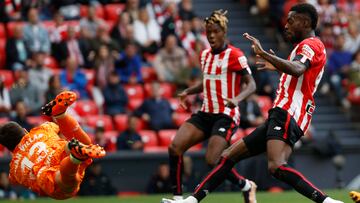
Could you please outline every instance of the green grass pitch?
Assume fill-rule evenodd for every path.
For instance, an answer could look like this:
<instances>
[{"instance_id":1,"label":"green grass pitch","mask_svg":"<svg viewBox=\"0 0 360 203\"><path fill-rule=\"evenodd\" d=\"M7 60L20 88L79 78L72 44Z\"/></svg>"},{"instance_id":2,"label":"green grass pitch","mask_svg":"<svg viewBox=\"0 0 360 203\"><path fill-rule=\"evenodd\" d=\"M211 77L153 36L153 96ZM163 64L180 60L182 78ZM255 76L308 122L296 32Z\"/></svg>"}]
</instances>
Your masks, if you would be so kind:
<instances>
[{"instance_id":1,"label":"green grass pitch","mask_svg":"<svg viewBox=\"0 0 360 203\"><path fill-rule=\"evenodd\" d=\"M76 203L160 203L161 197L171 197L168 193L167 195L152 195L128 197L78 197L63 201L58 201L45 198L32 201L20 201L23 202L31 202L42 203L53 202ZM257 197L258 203L306 203L311 201L303 197L299 194L293 191L290 192L276 193L258 192ZM241 193L213 193L208 196L202 203L242 203L243 201ZM327 193L332 197L343 201L346 203L352 203L351 199L349 198L348 191L344 190L328 190ZM9 202L13 203L15 201L1 201L2 203Z\"/></svg>"}]
</instances>

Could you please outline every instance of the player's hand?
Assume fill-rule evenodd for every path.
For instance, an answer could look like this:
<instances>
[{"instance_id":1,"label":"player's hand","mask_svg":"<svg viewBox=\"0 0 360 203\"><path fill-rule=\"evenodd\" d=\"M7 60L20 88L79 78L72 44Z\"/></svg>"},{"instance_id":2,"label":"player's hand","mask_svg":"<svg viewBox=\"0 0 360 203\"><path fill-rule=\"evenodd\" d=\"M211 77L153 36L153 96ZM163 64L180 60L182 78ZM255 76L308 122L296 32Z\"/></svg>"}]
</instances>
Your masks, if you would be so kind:
<instances>
[{"instance_id":1,"label":"player's hand","mask_svg":"<svg viewBox=\"0 0 360 203\"><path fill-rule=\"evenodd\" d=\"M235 108L238 104L239 101L235 100L237 99L232 98L234 99L230 99L226 98L224 99L226 103L225 106L231 108Z\"/></svg>"},{"instance_id":2,"label":"player's hand","mask_svg":"<svg viewBox=\"0 0 360 203\"><path fill-rule=\"evenodd\" d=\"M180 102L180 106L186 110L187 108L186 101L187 95L188 95L186 91L184 91L178 94L178 95Z\"/></svg>"},{"instance_id":3,"label":"player's hand","mask_svg":"<svg viewBox=\"0 0 360 203\"><path fill-rule=\"evenodd\" d=\"M252 42L252 46L251 46L253 50L256 55L260 55L260 56L265 52L261 45L260 41L256 38L252 36L247 33L244 33L243 35L244 37Z\"/></svg>"},{"instance_id":4,"label":"player's hand","mask_svg":"<svg viewBox=\"0 0 360 203\"><path fill-rule=\"evenodd\" d=\"M269 70L273 71L277 70L272 64L265 60L259 55L256 55L256 65L258 70ZM275 55L275 53L271 48L269 51L270 54Z\"/></svg>"}]
</instances>

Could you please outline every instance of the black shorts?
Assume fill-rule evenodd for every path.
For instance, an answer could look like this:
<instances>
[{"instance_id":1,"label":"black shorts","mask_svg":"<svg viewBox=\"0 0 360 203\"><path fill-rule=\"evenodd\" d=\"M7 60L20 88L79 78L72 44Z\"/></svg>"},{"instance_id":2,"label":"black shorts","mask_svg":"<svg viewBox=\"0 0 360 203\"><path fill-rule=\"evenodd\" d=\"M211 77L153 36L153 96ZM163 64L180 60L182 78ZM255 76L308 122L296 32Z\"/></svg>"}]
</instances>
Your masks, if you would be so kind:
<instances>
[{"instance_id":1,"label":"black shorts","mask_svg":"<svg viewBox=\"0 0 360 203\"><path fill-rule=\"evenodd\" d=\"M266 144L267 140L274 139L282 140L283 141L292 147L293 147L296 142L303 136L303 132L294 119L288 112L278 107L275 107L269 111L269 116L265 123L256 128L253 132L244 138L244 141L247 147L251 154L258 154L266 151Z\"/></svg>"},{"instance_id":2,"label":"black shorts","mask_svg":"<svg viewBox=\"0 0 360 203\"><path fill-rule=\"evenodd\" d=\"M205 133L206 139L214 135L218 135L225 138L228 142L230 141L231 137L236 131L238 127L235 123L232 118L226 115L221 113L219 114L207 113L200 111L196 112L198 113L192 114L192 116L186 122L193 124L193 125Z\"/></svg>"}]
</instances>

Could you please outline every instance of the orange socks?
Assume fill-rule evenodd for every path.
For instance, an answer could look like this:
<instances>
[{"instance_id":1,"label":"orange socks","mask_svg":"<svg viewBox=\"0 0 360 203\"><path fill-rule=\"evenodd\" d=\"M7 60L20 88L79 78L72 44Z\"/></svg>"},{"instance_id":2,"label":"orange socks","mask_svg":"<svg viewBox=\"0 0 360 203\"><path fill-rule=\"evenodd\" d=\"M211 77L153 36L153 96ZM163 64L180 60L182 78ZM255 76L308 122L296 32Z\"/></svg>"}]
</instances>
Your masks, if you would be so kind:
<instances>
[{"instance_id":1,"label":"orange socks","mask_svg":"<svg viewBox=\"0 0 360 203\"><path fill-rule=\"evenodd\" d=\"M60 115L54 117L54 118L59 126L60 130L61 133L69 140L73 139L71 138L75 138L78 140L82 143L87 145L91 144L91 140L90 138L83 130L80 126L78 122L71 116L65 113Z\"/></svg>"}]
</instances>

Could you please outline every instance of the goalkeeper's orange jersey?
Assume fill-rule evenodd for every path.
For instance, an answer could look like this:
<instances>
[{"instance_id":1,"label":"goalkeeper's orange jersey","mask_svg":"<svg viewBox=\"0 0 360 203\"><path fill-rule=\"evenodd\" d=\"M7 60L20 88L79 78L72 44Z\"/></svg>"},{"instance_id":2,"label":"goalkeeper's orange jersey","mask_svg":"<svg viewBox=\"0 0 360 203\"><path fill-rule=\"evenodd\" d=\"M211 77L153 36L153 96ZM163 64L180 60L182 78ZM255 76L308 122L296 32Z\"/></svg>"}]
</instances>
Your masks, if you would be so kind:
<instances>
[{"instance_id":1,"label":"goalkeeper's orange jersey","mask_svg":"<svg viewBox=\"0 0 360 203\"><path fill-rule=\"evenodd\" d=\"M52 122L47 122L32 129L29 133L24 136L13 152L13 157L10 166L10 171L9 175L10 181L14 184L20 184L42 195L52 196L57 189L55 182L55 172L59 170L61 160L69 155L64 151L67 141L59 137L59 126ZM80 166L81 171L80 175L83 175L86 166Z\"/></svg>"}]
</instances>

